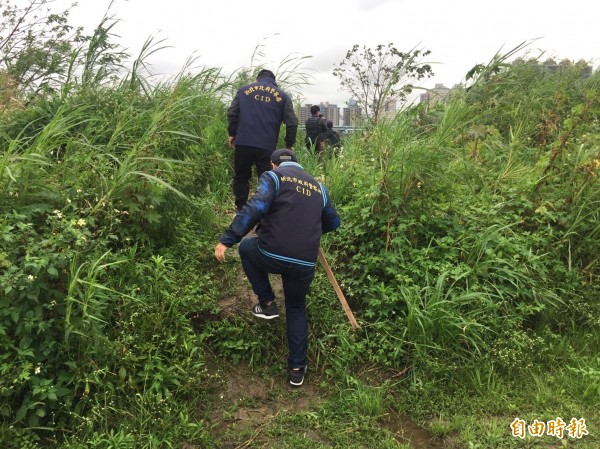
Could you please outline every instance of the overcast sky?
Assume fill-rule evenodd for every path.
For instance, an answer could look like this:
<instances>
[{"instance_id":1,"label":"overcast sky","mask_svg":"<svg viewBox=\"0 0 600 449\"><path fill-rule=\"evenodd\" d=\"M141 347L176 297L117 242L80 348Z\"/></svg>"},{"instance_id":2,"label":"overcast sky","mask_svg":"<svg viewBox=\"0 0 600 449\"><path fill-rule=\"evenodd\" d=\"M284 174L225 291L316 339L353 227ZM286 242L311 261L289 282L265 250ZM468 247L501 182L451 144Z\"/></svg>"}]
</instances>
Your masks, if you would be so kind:
<instances>
[{"instance_id":1,"label":"overcast sky","mask_svg":"<svg viewBox=\"0 0 600 449\"><path fill-rule=\"evenodd\" d=\"M527 47L530 56L538 56L542 50L556 59L587 60L596 68L600 59L600 34L597 27L600 14L600 2L596 0L505 0L492 2L484 0L412 0L334 0L312 1L258 0L115 0L110 10L120 21L114 30L120 37L119 42L135 56L149 36L166 40L164 44L172 47L161 51L150 59L157 73L174 74L179 72L189 57L196 56L196 66L220 67L229 73L241 67L250 65L253 52L259 44L264 55L257 62L275 71L286 57L310 56L301 67L313 76L314 85L304 91L304 102L315 103L328 101L343 106L350 95L340 90L338 79L332 76L333 65L342 61L347 51L355 44L370 46L392 43L401 51L407 51L415 47L432 51L427 60L432 63L435 76L422 84L426 88L440 82L450 87L462 81L466 72L478 63L486 63L499 51L508 51L522 42L537 39ZM79 4L71 14L71 23L93 29L108 9L110 0L79 0ZM69 0L57 0L56 6L67 4Z\"/></svg>"}]
</instances>

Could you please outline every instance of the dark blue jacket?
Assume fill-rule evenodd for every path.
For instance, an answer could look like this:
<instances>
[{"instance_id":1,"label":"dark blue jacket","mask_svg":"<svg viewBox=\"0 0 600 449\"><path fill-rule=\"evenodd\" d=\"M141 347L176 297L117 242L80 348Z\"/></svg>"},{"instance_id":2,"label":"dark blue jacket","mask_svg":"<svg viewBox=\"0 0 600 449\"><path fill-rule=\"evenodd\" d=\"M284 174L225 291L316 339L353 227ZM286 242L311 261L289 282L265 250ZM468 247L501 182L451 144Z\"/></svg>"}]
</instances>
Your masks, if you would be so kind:
<instances>
[{"instance_id":1,"label":"dark blue jacket","mask_svg":"<svg viewBox=\"0 0 600 449\"><path fill-rule=\"evenodd\" d=\"M294 162L284 162L274 170L263 173L259 179L257 192L235 217L229 228L221 235L220 242L229 247L237 243L260 222L258 232L258 246L263 254L276 259L308 266L314 266L318 256L321 235L340 226L340 218L329 198L325 187L304 171L300 165Z\"/></svg>"},{"instance_id":2,"label":"dark blue jacket","mask_svg":"<svg viewBox=\"0 0 600 449\"><path fill-rule=\"evenodd\" d=\"M282 123L286 125L285 145L290 148L295 144L298 126L298 122L291 99L284 91L279 88L275 81L269 77L261 77L256 82L246 85L239 89L227 112L229 136L235 137L235 145L249 146L272 151L276 149L280 130Z\"/></svg>"},{"instance_id":3,"label":"dark blue jacket","mask_svg":"<svg viewBox=\"0 0 600 449\"><path fill-rule=\"evenodd\" d=\"M313 144L316 142L320 134L326 132L327 130L326 122L324 118L317 115L312 115L305 121L306 138L311 140Z\"/></svg>"}]
</instances>

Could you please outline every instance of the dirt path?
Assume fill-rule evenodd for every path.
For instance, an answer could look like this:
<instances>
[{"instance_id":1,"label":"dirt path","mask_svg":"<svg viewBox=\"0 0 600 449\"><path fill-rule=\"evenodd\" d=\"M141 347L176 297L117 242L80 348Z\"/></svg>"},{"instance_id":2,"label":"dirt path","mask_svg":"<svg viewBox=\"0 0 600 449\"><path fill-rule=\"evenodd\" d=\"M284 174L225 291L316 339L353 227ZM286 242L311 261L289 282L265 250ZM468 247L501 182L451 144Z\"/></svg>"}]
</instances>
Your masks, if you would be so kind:
<instances>
[{"instance_id":1,"label":"dirt path","mask_svg":"<svg viewBox=\"0 0 600 449\"><path fill-rule=\"evenodd\" d=\"M245 363L234 365L219 361L216 365L211 377L213 381L209 389L212 404L208 419L213 435L220 443L219 447L225 449L235 449L269 447L277 447L276 442L269 440L266 430L274 419L282 414L306 411L318 411L321 404L327 400L319 386L318 374L314 373L308 376L304 385L300 388L293 388L279 379L264 378ZM446 446L433 439L431 434L417 425L405 416L390 411L380 421L381 426L391 432L399 443L410 445L412 449L441 449ZM222 318L227 316L250 313L250 308L255 301L254 296L244 275L241 267L237 275L239 288L230 296L224 296L219 302L219 314ZM277 298L283 298L280 276L272 276L271 281ZM317 434L309 436L312 441L320 441L326 446L326 440ZM285 314L280 305L280 313Z\"/></svg>"},{"instance_id":2,"label":"dirt path","mask_svg":"<svg viewBox=\"0 0 600 449\"><path fill-rule=\"evenodd\" d=\"M244 363L236 366L227 365L220 368L217 376L213 376L215 382L211 389L212 406L209 416L209 424L212 429L212 433L220 442L219 447L225 449L260 448L270 448L277 447L276 441L271 441L265 431L274 419L283 414L310 411L318 412L320 405L328 399L322 395L314 374L301 388L293 388L281 383L281 379L263 379ZM380 425L392 433L397 441L414 449L449 449L442 441L434 439L430 432L422 428L405 416L391 410L379 420ZM322 442L325 446L328 441L313 430L311 435L306 435L309 440Z\"/></svg>"},{"instance_id":3,"label":"dirt path","mask_svg":"<svg viewBox=\"0 0 600 449\"><path fill-rule=\"evenodd\" d=\"M276 447L275 443L269 439L264 431L276 417L282 414L306 411L316 409L321 400L318 388L309 382L305 383L301 389L296 389L281 383L280 379L265 379L260 377L244 364L240 364L236 366L226 366L221 370L218 382L211 388L212 406L209 416L209 423L212 428L212 433L220 442L219 447L225 449L259 447Z\"/></svg>"}]
</instances>

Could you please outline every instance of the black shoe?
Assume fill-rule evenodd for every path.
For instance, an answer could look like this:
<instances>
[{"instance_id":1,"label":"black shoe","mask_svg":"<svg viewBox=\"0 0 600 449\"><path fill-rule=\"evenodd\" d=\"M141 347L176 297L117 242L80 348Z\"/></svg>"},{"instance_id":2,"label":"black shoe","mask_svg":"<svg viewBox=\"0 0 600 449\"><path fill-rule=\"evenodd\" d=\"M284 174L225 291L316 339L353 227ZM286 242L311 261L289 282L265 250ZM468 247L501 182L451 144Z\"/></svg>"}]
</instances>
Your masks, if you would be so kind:
<instances>
[{"instance_id":1,"label":"black shoe","mask_svg":"<svg viewBox=\"0 0 600 449\"><path fill-rule=\"evenodd\" d=\"M267 305L255 304L252 308L252 312L254 316L265 319L271 319L275 318L279 316L277 304L273 300Z\"/></svg>"},{"instance_id":2,"label":"black shoe","mask_svg":"<svg viewBox=\"0 0 600 449\"><path fill-rule=\"evenodd\" d=\"M289 381L292 386L300 386L303 384L305 372L306 372L306 366L302 368L293 368L289 369Z\"/></svg>"}]
</instances>

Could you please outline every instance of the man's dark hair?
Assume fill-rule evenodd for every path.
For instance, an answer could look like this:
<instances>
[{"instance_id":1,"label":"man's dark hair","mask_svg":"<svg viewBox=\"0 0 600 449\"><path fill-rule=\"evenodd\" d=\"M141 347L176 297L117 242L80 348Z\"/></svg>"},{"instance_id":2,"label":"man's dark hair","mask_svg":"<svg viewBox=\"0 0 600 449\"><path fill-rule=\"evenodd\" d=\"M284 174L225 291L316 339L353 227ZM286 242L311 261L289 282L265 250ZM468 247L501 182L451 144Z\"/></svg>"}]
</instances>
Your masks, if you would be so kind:
<instances>
[{"instance_id":1,"label":"man's dark hair","mask_svg":"<svg viewBox=\"0 0 600 449\"><path fill-rule=\"evenodd\" d=\"M265 69L261 69L263 70L260 70L257 76L257 80L258 79L266 77L269 77L275 80L275 76L273 72L269 70Z\"/></svg>"},{"instance_id":2,"label":"man's dark hair","mask_svg":"<svg viewBox=\"0 0 600 449\"><path fill-rule=\"evenodd\" d=\"M333 121L329 120L326 123L327 128L333 128Z\"/></svg>"},{"instance_id":3,"label":"man's dark hair","mask_svg":"<svg viewBox=\"0 0 600 449\"><path fill-rule=\"evenodd\" d=\"M313 113L313 115L320 111L320 107L318 105L314 105L312 107L311 105L310 111L312 115Z\"/></svg>"}]
</instances>

